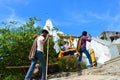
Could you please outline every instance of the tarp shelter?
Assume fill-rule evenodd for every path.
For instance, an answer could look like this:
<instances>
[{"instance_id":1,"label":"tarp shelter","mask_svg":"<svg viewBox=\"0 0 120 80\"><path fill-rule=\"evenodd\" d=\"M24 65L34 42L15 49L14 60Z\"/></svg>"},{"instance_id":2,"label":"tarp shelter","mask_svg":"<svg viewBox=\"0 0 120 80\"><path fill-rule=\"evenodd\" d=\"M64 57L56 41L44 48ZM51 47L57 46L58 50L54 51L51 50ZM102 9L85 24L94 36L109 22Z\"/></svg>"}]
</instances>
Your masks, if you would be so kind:
<instances>
[{"instance_id":1,"label":"tarp shelter","mask_svg":"<svg viewBox=\"0 0 120 80\"><path fill-rule=\"evenodd\" d=\"M95 57L97 57L97 62L103 64L105 63L103 62L110 60L110 59L115 57L119 55L119 52L117 46L112 44L110 41L110 38L108 38L112 35L106 35L105 32L101 34L104 34L100 37L102 38L102 37L106 39L103 39L103 40L99 38L95 38L93 37L91 42L89 43L88 41L87 46L88 51L91 47L95 52ZM58 41L60 38L61 37L57 35L57 32L54 28L50 19L49 18L46 22L45 27L44 25L44 29L47 29L49 31L50 35L54 36L53 37L53 40L55 44L54 47L54 48L56 51L57 54L60 50L58 43ZM74 44L76 47L77 40L74 41L75 44ZM108 31L107 33L109 33Z\"/></svg>"},{"instance_id":2,"label":"tarp shelter","mask_svg":"<svg viewBox=\"0 0 120 80\"><path fill-rule=\"evenodd\" d=\"M97 57L97 62L103 64L105 64L103 63L113 58L118 56L119 54L119 52L117 46L113 45L110 41L102 40L98 38L92 38L92 41L89 43L88 41L87 45L87 49L91 49L90 48L94 49L95 55L96 59Z\"/></svg>"}]
</instances>

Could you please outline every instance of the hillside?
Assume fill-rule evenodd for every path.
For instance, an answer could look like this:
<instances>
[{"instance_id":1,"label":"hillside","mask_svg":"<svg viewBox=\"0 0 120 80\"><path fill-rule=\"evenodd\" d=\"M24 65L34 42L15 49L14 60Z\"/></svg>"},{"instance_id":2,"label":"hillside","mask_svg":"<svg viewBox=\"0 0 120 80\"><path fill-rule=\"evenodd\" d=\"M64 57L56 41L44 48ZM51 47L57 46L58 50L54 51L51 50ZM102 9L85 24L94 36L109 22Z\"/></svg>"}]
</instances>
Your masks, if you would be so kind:
<instances>
[{"instance_id":1,"label":"hillside","mask_svg":"<svg viewBox=\"0 0 120 80\"><path fill-rule=\"evenodd\" d=\"M82 70L82 74L80 75L79 76L77 72L73 73L62 73L54 75L54 77L57 76L55 77L60 77L58 78L52 78L48 80L120 80L120 56L117 57L108 61L103 65L101 66L96 67L98 68L94 68ZM57 75L61 75L61 77L59 76Z\"/></svg>"}]
</instances>

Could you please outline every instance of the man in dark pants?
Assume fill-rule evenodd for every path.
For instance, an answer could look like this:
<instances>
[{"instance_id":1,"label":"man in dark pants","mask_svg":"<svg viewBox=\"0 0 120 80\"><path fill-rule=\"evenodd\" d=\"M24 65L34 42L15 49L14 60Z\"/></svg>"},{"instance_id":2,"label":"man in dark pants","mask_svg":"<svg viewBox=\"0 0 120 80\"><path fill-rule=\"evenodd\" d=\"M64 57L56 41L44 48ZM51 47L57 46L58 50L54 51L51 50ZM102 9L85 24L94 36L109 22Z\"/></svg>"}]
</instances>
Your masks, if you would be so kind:
<instances>
[{"instance_id":1,"label":"man in dark pants","mask_svg":"<svg viewBox=\"0 0 120 80\"><path fill-rule=\"evenodd\" d=\"M32 50L31 48L32 52L31 50L32 53L28 56L30 57L32 62L31 63L30 67L26 75L24 80L30 80L32 74L34 69L38 59L39 60L40 60L42 67L42 76L41 80L46 80L46 61L45 60L43 51L44 49L43 50L44 45L46 42L49 36L48 34L49 34L47 30L42 30L42 33L35 38L35 43L33 44L36 46L34 46Z\"/></svg>"},{"instance_id":2,"label":"man in dark pants","mask_svg":"<svg viewBox=\"0 0 120 80\"><path fill-rule=\"evenodd\" d=\"M92 61L89 53L86 49L86 42L89 41L90 42L92 40L91 37L87 37L87 32L85 31L83 31L82 34L81 38L80 36L81 40L81 41L79 49L78 49L80 54L78 58L78 67L82 68L81 67L81 63L83 51L85 53L88 59L91 66L92 66ZM77 43L78 45L80 44L78 43ZM80 40L80 39L79 38L79 40Z\"/></svg>"}]
</instances>

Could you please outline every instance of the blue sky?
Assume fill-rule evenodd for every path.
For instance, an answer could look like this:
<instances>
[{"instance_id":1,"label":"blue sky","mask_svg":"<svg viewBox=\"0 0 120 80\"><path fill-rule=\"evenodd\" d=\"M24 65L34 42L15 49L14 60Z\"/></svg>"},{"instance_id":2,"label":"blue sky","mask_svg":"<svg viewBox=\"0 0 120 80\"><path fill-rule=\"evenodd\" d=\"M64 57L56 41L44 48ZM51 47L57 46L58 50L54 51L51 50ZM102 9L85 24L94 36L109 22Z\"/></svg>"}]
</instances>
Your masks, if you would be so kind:
<instances>
[{"instance_id":1,"label":"blue sky","mask_svg":"<svg viewBox=\"0 0 120 80\"><path fill-rule=\"evenodd\" d=\"M57 27L59 29L64 32L64 33L78 36L82 34L80 33L84 30L88 31L92 36L97 37L101 32L106 31L120 31L120 0L0 0L0 21L4 21L6 22L12 20L16 20L21 24L22 24L29 20L27 19L30 17L36 16L38 18L42 20L37 24L40 25L42 27L44 26L47 19L51 19L53 24L53 26Z\"/></svg>"}]
</instances>

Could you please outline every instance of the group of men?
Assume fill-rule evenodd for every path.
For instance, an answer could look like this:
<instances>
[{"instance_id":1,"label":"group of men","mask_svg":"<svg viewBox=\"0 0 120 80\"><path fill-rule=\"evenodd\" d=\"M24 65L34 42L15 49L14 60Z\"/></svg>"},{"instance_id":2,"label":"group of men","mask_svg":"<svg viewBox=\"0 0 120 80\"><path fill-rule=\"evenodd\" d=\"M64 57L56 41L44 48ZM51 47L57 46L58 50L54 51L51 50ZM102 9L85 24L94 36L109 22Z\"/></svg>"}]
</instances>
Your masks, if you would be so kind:
<instances>
[{"instance_id":1,"label":"group of men","mask_svg":"<svg viewBox=\"0 0 120 80\"><path fill-rule=\"evenodd\" d=\"M29 57L31 61L31 64L26 75L24 80L30 80L31 79L31 75L32 75L34 69L38 59L39 60L40 60L42 67L42 76L41 80L46 80L46 62L44 56L43 49L44 45L49 37L49 32L48 31L43 29L41 34L36 37L32 46ZM81 36L80 37L80 43L78 43L78 45L80 48L79 47L78 51L80 54L78 58L78 65L80 68L81 64L82 57L83 51L85 53L88 59L91 66L92 66L92 61L89 53L86 49L86 41L90 41L89 42L92 40L90 36L89 38L87 35L87 32L85 31L83 31ZM69 44L70 43L66 42L64 49L68 49L70 47L68 46Z\"/></svg>"}]
</instances>

